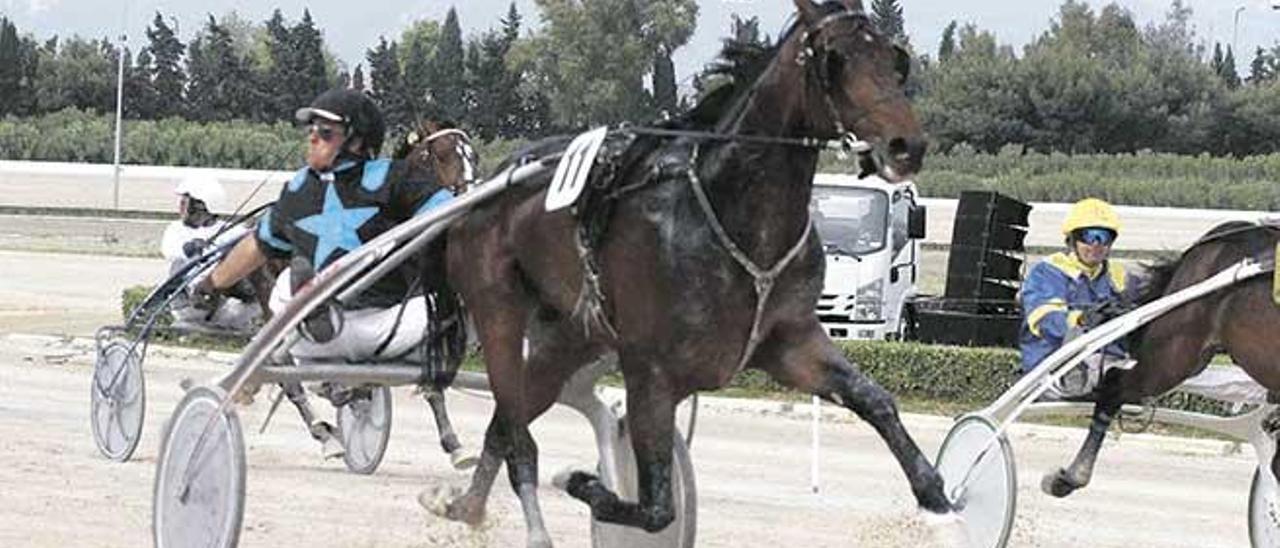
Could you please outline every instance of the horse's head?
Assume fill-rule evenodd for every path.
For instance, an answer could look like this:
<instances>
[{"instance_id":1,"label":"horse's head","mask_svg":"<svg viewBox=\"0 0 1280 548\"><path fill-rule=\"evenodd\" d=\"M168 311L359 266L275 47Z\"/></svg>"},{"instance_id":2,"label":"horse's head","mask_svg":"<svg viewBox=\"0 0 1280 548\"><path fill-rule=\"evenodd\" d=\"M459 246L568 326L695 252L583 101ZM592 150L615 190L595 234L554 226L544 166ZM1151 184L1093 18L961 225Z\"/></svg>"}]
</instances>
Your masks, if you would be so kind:
<instances>
[{"instance_id":1,"label":"horse's head","mask_svg":"<svg viewBox=\"0 0 1280 548\"><path fill-rule=\"evenodd\" d=\"M834 0L815 5L811 0L794 0L798 11L797 27L780 53L793 59L803 73L807 87L804 98L810 126L816 131L842 135L850 132L874 146L871 155L883 177L895 181L907 179L920 170L926 147L922 129L902 89L910 67L909 53L880 34L859 0Z\"/></svg>"},{"instance_id":2,"label":"horse's head","mask_svg":"<svg viewBox=\"0 0 1280 548\"><path fill-rule=\"evenodd\" d=\"M421 127L415 141L408 143L411 147L406 156L412 169L432 170L441 185L460 192L476 181L478 160L466 133L452 124L434 121L425 121Z\"/></svg>"}]
</instances>

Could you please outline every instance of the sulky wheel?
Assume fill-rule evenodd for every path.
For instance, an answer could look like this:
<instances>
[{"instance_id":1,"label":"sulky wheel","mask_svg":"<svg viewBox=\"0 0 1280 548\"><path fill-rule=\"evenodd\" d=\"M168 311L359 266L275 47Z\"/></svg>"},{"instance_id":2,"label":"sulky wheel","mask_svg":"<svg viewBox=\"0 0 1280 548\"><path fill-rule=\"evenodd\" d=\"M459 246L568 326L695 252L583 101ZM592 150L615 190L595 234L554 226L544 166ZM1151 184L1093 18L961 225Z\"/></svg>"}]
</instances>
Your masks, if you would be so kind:
<instances>
[{"instance_id":1,"label":"sulky wheel","mask_svg":"<svg viewBox=\"0 0 1280 548\"><path fill-rule=\"evenodd\" d=\"M127 461L137 447L141 434L145 411L145 388L140 356L135 345L123 340L118 340L99 347L94 367L91 390L91 424L93 436L99 451L108 458L120 462Z\"/></svg>"},{"instance_id":2,"label":"sulky wheel","mask_svg":"<svg viewBox=\"0 0 1280 548\"><path fill-rule=\"evenodd\" d=\"M372 474L378 467L386 451L390 436L392 417L392 396L390 388L385 386L371 386L359 391L365 393L353 398L337 410L338 429L345 452L343 458L349 471L359 474Z\"/></svg>"},{"instance_id":3,"label":"sulky wheel","mask_svg":"<svg viewBox=\"0 0 1280 548\"><path fill-rule=\"evenodd\" d=\"M675 432L673 439L673 494L676 519L667 528L657 533L651 534L639 529L592 521L592 547L597 548L692 548L695 544L697 508L697 495L694 469L686 443L680 432ZM622 498L633 501L638 499L637 476L631 444L624 421L619 421L621 426L614 441L614 452L619 478L608 478L601 469L604 482Z\"/></svg>"},{"instance_id":4,"label":"sulky wheel","mask_svg":"<svg viewBox=\"0 0 1280 548\"><path fill-rule=\"evenodd\" d=\"M1012 451L1007 440L986 416L968 415L959 419L946 436L939 451L935 466L945 482L946 494L966 522L971 546L975 548L1002 548L1007 544L1012 527L1016 505L1016 475Z\"/></svg>"},{"instance_id":5,"label":"sulky wheel","mask_svg":"<svg viewBox=\"0 0 1280 548\"><path fill-rule=\"evenodd\" d=\"M1271 481L1258 468L1255 472L1252 480L1249 499L1248 530L1252 548L1272 548L1280 545L1280 507L1277 498L1280 492L1275 483Z\"/></svg>"},{"instance_id":6,"label":"sulky wheel","mask_svg":"<svg viewBox=\"0 0 1280 548\"><path fill-rule=\"evenodd\" d=\"M189 390L176 409L166 429L160 449L153 493L153 537L156 548L178 548L191 546L222 548L235 546L238 542L244 506L246 469L244 442L238 417L232 408L220 409L227 396L220 389L201 386Z\"/></svg>"}]
</instances>

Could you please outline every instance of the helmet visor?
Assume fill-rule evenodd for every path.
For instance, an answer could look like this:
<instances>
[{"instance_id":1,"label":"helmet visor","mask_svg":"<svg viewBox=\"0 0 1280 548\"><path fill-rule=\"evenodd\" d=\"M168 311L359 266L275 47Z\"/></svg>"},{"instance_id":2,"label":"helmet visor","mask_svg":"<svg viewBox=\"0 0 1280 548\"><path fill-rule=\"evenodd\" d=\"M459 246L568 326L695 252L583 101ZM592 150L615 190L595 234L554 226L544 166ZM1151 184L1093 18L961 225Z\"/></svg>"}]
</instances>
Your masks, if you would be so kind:
<instances>
[{"instance_id":1,"label":"helmet visor","mask_svg":"<svg viewBox=\"0 0 1280 548\"><path fill-rule=\"evenodd\" d=\"M1088 227L1077 231L1076 238L1079 241L1089 245L1111 245L1114 241L1116 237L1116 233L1106 228Z\"/></svg>"}]
</instances>

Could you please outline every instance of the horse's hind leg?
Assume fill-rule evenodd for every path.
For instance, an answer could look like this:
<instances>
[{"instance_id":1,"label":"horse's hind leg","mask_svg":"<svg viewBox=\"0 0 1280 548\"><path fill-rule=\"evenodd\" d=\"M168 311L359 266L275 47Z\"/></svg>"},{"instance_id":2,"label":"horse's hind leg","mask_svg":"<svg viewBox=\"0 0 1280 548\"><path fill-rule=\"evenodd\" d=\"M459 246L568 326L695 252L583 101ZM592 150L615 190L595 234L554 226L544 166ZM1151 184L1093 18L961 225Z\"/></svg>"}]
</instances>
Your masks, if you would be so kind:
<instances>
[{"instance_id":1,"label":"horse's hind leg","mask_svg":"<svg viewBox=\"0 0 1280 548\"><path fill-rule=\"evenodd\" d=\"M333 426L327 422L316 419L315 413L310 405L304 387L298 382L287 382L279 384L285 395L297 410L312 437L323 445L322 452L326 459L341 456L344 450Z\"/></svg>"},{"instance_id":2,"label":"horse's hind leg","mask_svg":"<svg viewBox=\"0 0 1280 548\"><path fill-rule=\"evenodd\" d=\"M450 456L451 463L457 470L464 470L475 466L478 462L478 456L465 450L458 439L448 414L443 391L435 386L427 386L423 396L428 403L433 414L437 427L439 438L443 451Z\"/></svg>"},{"instance_id":3,"label":"horse's hind leg","mask_svg":"<svg viewBox=\"0 0 1280 548\"><path fill-rule=\"evenodd\" d=\"M551 541L544 524L537 493L538 479L538 448L527 426L554 404L567 380L593 357L590 344L581 338L581 327L551 311L544 308L531 323L529 355L522 370L518 372L521 398L514 404L497 410L509 427L509 451L507 461L509 480L521 503L528 534L528 547L551 547Z\"/></svg>"},{"instance_id":4,"label":"horse's hind leg","mask_svg":"<svg viewBox=\"0 0 1280 548\"><path fill-rule=\"evenodd\" d=\"M807 318L794 324L783 324L775 328L751 362L750 367L764 370L781 383L818 396L849 409L871 425L884 440L906 475L918 504L932 514L949 515L953 509L943 490L943 480L902 425L893 397L885 390L847 361L822 330L816 318Z\"/></svg>"}]
</instances>

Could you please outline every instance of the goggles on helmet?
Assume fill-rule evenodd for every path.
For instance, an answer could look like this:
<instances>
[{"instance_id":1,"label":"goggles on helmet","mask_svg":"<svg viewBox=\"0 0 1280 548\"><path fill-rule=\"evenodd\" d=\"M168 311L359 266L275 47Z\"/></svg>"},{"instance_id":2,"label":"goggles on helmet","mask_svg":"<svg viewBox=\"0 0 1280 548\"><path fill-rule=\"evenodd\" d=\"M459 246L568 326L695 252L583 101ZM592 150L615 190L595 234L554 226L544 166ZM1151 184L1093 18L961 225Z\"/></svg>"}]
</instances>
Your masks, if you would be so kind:
<instances>
[{"instance_id":1,"label":"goggles on helmet","mask_svg":"<svg viewBox=\"0 0 1280 548\"><path fill-rule=\"evenodd\" d=\"M1116 232L1105 228L1089 227L1076 231L1076 240L1089 245L1110 245L1116 239Z\"/></svg>"}]
</instances>

